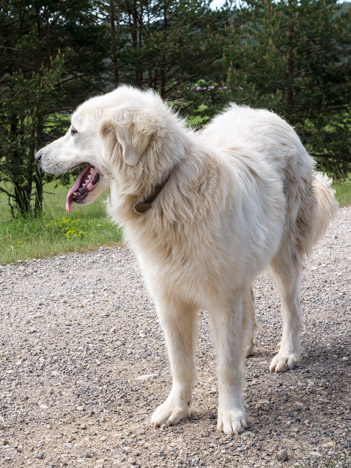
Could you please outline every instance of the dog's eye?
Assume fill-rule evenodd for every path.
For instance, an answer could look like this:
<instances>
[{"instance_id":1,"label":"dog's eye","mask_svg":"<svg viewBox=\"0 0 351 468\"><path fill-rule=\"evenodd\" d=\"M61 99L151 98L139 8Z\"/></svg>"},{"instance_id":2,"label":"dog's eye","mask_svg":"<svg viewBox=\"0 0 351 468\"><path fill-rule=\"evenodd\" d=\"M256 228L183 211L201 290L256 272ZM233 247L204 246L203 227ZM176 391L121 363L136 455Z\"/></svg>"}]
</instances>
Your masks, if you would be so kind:
<instances>
[{"instance_id":1,"label":"dog's eye","mask_svg":"<svg viewBox=\"0 0 351 468\"><path fill-rule=\"evenodd\" d=\"M71 131L71 135L73 136L77 134L79 132L74 128L72 126Z\"/></svg>"}]
</instances>

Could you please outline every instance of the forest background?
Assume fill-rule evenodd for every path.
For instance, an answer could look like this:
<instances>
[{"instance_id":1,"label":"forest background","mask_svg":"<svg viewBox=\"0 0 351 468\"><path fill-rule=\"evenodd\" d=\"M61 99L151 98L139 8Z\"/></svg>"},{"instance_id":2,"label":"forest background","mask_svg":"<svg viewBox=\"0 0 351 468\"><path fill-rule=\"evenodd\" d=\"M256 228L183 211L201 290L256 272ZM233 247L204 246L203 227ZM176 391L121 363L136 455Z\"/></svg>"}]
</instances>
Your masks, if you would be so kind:
<instances>
[{"instance_id":1,"label":"forest background","mask_svg":"<svg viewBox=\"0 0 351 468\"><path fill-rule=\"evenodd\" d=\"M267 108L277 113L294 126L311 155L315 157L319 168L339 179L349 177L351 157L351 84L351 3L332 0L249 0L245 2L225 2L222 7L213 9L208 0L0 0L0 194L2 211L13 218L42 216L45 188L69 183L69 176L65 175L54 181L53 176L45 175L38 169L34 159L36 150L65 133L69 124L69 115L76 106L89 97L107 92L123 83L145 88L153 88L185 117L189 125L200 127L232 101L250 106ZM7 216L0 214L3 222Z\"/></svg>"}]
</instances>

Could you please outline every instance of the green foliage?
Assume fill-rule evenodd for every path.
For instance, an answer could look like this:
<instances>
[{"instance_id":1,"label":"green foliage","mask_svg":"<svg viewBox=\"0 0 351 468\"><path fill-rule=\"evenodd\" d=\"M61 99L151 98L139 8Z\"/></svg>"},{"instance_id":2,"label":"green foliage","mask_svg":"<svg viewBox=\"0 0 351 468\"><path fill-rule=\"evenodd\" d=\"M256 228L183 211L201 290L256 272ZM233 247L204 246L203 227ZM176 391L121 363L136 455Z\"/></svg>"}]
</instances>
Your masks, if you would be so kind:
<instances>
[{"instance_id":1,"label":"green foliage","mask_svg":"<svg viewBox=\"0 0 351 468\"><path fill-rule=\"evenodd\" d=\"M203 104L199 104L201 105L194 111L194 115L188 118L187 123L190 126L198 126L200 127L210 120L210 118L207 114L209 109L207 105Z\"/></svg>"},{"instance_id":2,"label":"green foliage","mask_svg":"<svg viewBox=\"0 0 351 468\"><path fill-rule=\"evenodd\" d=\"M34 212L40 212L42 203L42 177L34 160L34 156L36 148L36 142L43 132L43 115L60 101L62 92L57 86L63 76L64 70L62 56L58 55L51 63L51 68L41 67L38 71L26 76L23 71L19 70L8 76L6 82L6 86L0 87L0 106L2 110L0 133L0 172L2 181L7 182L10 187L7 191L2 187L0 191L7 193L12 211L14 216L18 211L23 217L30 214L34 208ZM31 206L31 201L34 197L34 207Z\"/></svg>"},{"instance_id":3,"label":"green foliage","mask_svg":"<svg viewBox=\"0 0 351 468\"><path fill-rule=\"evenodd\" d=\"M183 91L205 75L207 77L218 72L224 77L219 60L222 53L222 31L227 15L222 12L214 12L209 6L209 0L146 0L142 1L128 0L121 2L113 0L100 1L100 12L111 38L110 55L106 63L106 71L109 81L115 85L124 82L141 87L150 87L159 91L162 97L172 100L184 99Z\"/></svg>"},{"instance_id":4,"label":"green foliage","mask_svg":"<svg viewBox=\"0 0 351 468\"><path fill-rule=\"evenodd\" d=\"M96 15L94 2L87 0L78 0L69 6L65 0L50 2L41 1L29 3L24 0L11 0L0 3L0 109L0 180L7 183L7 188L2 184L0 190L8 196L13 216L26 216L40 213L42 209L43 174L39 171L34 159L36 150L52 139L62 134L62 118L57 119L58 112L68 110L95 90L103 68L101 53L104 49L102 26L96 23ZM56 119L52 119L51 115L56 115Z\"/></svg>"},{"instance_id":5,"label":"green foliage","mask_svg":"<svg viewBox=\"0 0 351 468\"><path fill-rule=\"evenodd\" d=\"M351 8L338 5L337 0L295 0L274 2L273 0L249 0L237 14L230 21L227 30L228 39L224 55L228 70L227 84L233 100L256 107L264 107L274 111L286 118L295 127L311 154L317 158L320 167L340 177L350 170L351 156L350 119L351 85L350 81L351 71L350 51L351 47Z\"/></svg>"}]
</instances>

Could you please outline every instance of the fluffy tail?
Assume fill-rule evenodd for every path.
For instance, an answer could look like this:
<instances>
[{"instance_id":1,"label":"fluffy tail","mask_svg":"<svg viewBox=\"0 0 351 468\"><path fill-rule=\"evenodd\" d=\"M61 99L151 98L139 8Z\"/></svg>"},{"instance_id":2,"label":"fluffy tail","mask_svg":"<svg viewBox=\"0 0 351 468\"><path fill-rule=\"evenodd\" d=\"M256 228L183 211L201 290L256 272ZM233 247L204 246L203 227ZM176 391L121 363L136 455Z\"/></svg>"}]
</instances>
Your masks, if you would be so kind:
<instances>
[{"instance_id":1,"label":"fluffy tail","mask_svg":"<svg viewBox=\"0 0 351 468\"><path fill-rule=\"evenodd\" d=\"M332 181L327 175L320 173L315 173L315 177L312 184L314 193L317 200L316 213L316 220L314 238L314 243L316 243L326 232L329 222L336 216L338 209L338 204L334 196L335 192L331 187Z\"/></svg>"}]
</instances>

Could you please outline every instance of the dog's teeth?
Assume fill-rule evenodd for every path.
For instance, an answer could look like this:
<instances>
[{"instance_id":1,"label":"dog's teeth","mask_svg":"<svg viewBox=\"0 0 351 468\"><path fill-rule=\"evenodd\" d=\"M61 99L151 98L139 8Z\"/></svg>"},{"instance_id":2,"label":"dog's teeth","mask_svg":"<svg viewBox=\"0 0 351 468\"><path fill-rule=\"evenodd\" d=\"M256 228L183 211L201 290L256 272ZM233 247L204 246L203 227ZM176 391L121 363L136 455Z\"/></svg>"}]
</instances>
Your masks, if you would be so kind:
<instances>
[{"instance_id":1,"label":"dog's teeth","mask_svg":"<svg viewBox=\"0 0 351 468\"><path fill-rule=\"evenodd\" d=\"M94 172L94 168L92 167L90 170L90 174L92 174Z\"/></svg>"}]
</instances>

